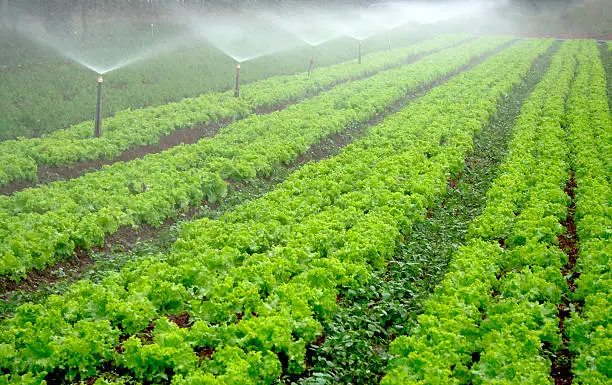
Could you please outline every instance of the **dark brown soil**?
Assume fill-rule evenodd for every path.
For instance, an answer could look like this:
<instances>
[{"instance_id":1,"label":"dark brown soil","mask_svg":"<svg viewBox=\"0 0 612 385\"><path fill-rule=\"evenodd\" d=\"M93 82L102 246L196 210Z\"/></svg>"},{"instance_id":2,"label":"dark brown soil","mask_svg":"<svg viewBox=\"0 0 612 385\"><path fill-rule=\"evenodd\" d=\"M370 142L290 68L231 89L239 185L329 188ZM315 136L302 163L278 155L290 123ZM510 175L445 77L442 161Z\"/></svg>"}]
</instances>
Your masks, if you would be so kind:
<instances>
[{"instance_id":1,"label":"dark brown soil","mask_svg":"<svg viewBox=\"0 0 612 385\"><path fill-rule=\"evenodd\" d=\"M61 261L40 271L35 270L28 272L26 278L16 283L8 277L0 277L0 300L10 300L12 293L16 291L34 292L41 286L47 285L66 280L71 281L79 279L86 268L93 264L92 253L104 252L109 253L113 250L131 250L138 242L156 240L159 235L177 222L174 218L167 218L159 228L144 224L137 228L131 227L121 227L116 232L106 236L104 245L100 247L94 247L88 250L77 249L72 257ZM189 220L199 212L199 208L191 208L187 211L178 213L179 220ZM213 207L219 206L202 201L202 205Z\"/></svg>"},{"instance_id":2,"label":"dark brown soil","mask_svg":"<svg viewBox=\"0 0 612 385\"><path fill-rule=\"evenodd\" d=\"M191 326L192 324L189 319L189 313L185 312L179 315L168 315L167 317L170 321L174 323L180 328L187 328Z\"/></svg>"},{"instance_id":3,"label":"dark brown soil","mask_svg":"<svg viewBox=\"0 0 612 385\"><path fill-rule=\"evenodd\" d=\"M18 181L12 182L6 186L0 188L0 194L9 195L30 187L34 187L38 184L45 184L57 180L68 180L80 177L86 172L101 169L103 166L112 164L121 161L125 162L144 157L144 155L158 153L183 143L184 144L192 144L203 138L212 137L216 135L220 128L230 123L231 119L227 119L220 122L214 122L204 125L174 130L170 135L160 136L158 145L147 145L137 146L121 152L119 156L111 160L104 158L99 158L94 160L80 161L70 165L54 167L38 167L37 174L38 183L34 183L26 181Z\"/></svg>"},{"instance_id":4,"label":"dark brown soil","mask_svg":"<svg viewBox=\"0 0 612 385\"><path fill-rule=\"evenodd\" d=\"M217 351L213 348L209 347L205 347L201 348L196 348L195 350L197 355L200 359L200 362L204 361L205 359L212 360L212 358L213 354Z\"/></svg>"},{"instance_id":5,"label":"dark brown soil","mask_svg":"<svg viewBox=\"0 0 612 385\"><path fill-rule=\"evenodd\" d=\"M155 328L155 325L152 321L144 330L139 333L138 334L143 343L152 343L153 341L153 336L152 334Z\"/></svg>"},{"instance_id":6,"label":"dark brown soil","mask_svg":"<svg viewBox=\"0 0 612 385\"><path fill-rule=\"evenodd\" d=\"M78 249L70 259L65 259L53 266L40 271L32 271L28 273L26 278L21 281L17 284L13 281L6 277L0 277L0 300L10 300L11 293L17 290L36 291L40 285L46 285L63 280L71 280L79 277L85 269L93 264L93 260L90 257L89 252ZM68 274L63 277L60 272Z\"/></svg>"},{"instance_id":7,"label":"dark brown soil","mask_svg":"<svg viewBox=\"0 0 612 385\"><path fill-rule=\"evenodd\" d=\"M459 181L461 178L461 174L455 177L450 177L447 181L447 187L453 189L456 187L459 182Z\"/></svg>"},{"instance_id":8,"label":"dark brown soil","mask_svg":"<svg viewBox=\"0 0 612 385\"><path fill-rule=\"evenodd\" d=\"M568 214L565 220L561 222L566 230L566 234L561 234L558 238L559 248L565 252L568 256L568 262L562 272L565 277L567 277L567 283L572 293L575 289L575 279L579 277L579 273L573 271L577 261L579 251L578 240L574 218L576 209L575 202L575 194L574 190L577 186L574 177L574 172L572 172L569 180L566 185L565 190L566 194L571 198L571 204L568 210Z\"/></svg>"},{"instance_id":9,"label":"dark brown soil","mask_svg":"<svg viewBox=\"0 0 612 385\"><path fill-rule=\"evenodd\" d=\"M560 304L558 307L559 329L563 337L563 348L551 359L552 363L551 368L551 376L553 377L555 385L571 385L573 382L573 375L571 365L573 356L569 351L568 347L569 339L565 333L565 321L570 315L570 309L564 304Z\"/></svg>"},{"instance_id":10,"label":"dark brown soil","mask_svg":"<svg viewBox=\"0 0 612 385\"><path fill-rule=\"evenodd\" d=\"M571 198L571 202L566 219L561 222L567 232L558 237L559 244L559 248L565 252L568 256L568 262L562 269L562 273L570 290L573 292L576 288L575 284L575 280L579 275L573 271L577 261L579 248L578 241L574 219L576 209L575 204L575 188L577 187L574 176L573 170L564 190L567 195ZM568 349L569 339L565 331L565 322L571 315L571 301L565 298L564 302L558 305L558 309L559 329L562 336L563 344L562 348L552 357L551 374L556 385L570 385L573 383L572 362L573 356Z\"/></svg>"}]
</instances>

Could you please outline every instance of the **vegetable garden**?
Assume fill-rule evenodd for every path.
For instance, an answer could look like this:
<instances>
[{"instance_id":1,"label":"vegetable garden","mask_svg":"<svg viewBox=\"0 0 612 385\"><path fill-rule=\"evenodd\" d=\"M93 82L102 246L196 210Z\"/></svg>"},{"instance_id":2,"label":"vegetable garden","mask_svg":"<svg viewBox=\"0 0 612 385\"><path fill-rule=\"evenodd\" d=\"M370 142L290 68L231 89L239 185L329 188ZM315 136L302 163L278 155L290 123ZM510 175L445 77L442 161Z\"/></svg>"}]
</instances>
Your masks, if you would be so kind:
<instances>
[{"instance_id":1,"label":"vegetable garden","mask_svg":"<svg viewBox=\"0 0 612 385\"><path fill-rule=\"evenodd\" d=\"M92 139L93 122L85 121L37 138L19 138L0 142L0 185L12 190L0 196L0 281L2 288L0 331L0 384L374 384L609 384L612 380L610 222L610 149L612 130L608 91L610 50L592 40L517 39L495 36L443 35L389 51L367 54L362 65L352 61L320 67L312 78L303 73L267 77L242 86L240 99L227 92L213 92L171 103L119 111L105 121L104 136ZM197 126L211 128L191 142L149 151L144 157L122 158L129 150L158 144L164 138ZM117 236L145 228L153 232L151 238L126 249L112 246ZM71 261L97 252L110 262L92 262L89 276L79 266L69 278L61 275ZM58 170L81 167L83 174L50 178L40 170L52 167ZM34 281L47 276L47 292ZM98 162L93 170L79 166Z\"/></svg>"}]
</instances>

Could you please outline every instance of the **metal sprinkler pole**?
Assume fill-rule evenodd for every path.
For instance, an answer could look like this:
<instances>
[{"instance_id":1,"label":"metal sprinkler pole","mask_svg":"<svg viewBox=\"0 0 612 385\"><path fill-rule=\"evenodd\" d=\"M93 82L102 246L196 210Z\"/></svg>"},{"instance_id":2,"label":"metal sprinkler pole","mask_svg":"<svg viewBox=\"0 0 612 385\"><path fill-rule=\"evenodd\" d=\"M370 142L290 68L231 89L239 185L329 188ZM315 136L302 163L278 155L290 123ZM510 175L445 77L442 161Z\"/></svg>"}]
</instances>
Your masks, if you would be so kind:
<instances>
[{"instance_id":1,"label":"metal sprinkler pole","mask_svg":"<svg viewBox=\"0 0 612 385\"><path fill-rule=\"evenodd\" d=\"M234 97L237 98L239 97L239 87L240 69L240 64L239 62L236 66L236 76L234 93Z\"/></svg>"},{"instance_id":2,"label":"metal sprinkler pole","mask_svg":"<svg viewBox=\"0 0 612 385\"><path fill-rule=\"evenodd\" d=\"M389 29L388 32L388 48L390 52L391 50L391 29Z\"/></svg>"},{"instance_id":3,"label":"metal sprinkler pole","mask_svg":"<svg viewBox=\"0 0 612 385\"><path fill-rule=\"evenodd\" d=\"M102 135L102 121L101 117L102 111L102 87L103 79L101 75L97 79L98 85L98 95L96 108L95 121L95 127L94 136L99 139Z\"/></svg>"},{"instance_id":4,"label":"metal sprinkler pole","mask_svg":"<svg viewBox=\"0 0 612 385\"><path fill-rule=\"evenodd\" d=\"M313 51L312 55L308 72L308 78L310 78L315 66L316 60L315 51L313 46Z\"/></svg>"},{"instance_id":5,"label":"metal sprinkler pole","mask_svg":"<svg viewBox=\"0 0 612 385\"><path fill-rule=\"evenodd\" d=\"M359 41L358 52L358 64L361 64L362 62L362 43L363 42Z\"/></svg>"},{"instance_id":6,"label":"metal sprinkler pole","mask_svg":"<svg viewBox=\"0 0 612 385\"><path fill-rule=\"evenodd\" d=\"M4 28L8 27L8 15L7 17L8 11L8 0L3 0L2 5L2 25Z\"/></svg>"}]
</instances>

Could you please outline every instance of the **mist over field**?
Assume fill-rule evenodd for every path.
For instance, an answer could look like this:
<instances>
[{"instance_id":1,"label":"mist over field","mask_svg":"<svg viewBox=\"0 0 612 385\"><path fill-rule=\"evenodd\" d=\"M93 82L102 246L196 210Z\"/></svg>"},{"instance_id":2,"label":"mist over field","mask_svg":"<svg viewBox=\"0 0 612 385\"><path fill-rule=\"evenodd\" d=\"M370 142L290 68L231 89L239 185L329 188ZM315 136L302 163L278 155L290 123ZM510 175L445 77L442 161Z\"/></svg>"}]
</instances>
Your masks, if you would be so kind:
<instances>
[{"instance_id":1,"label":"mist over field","mask_svg":"<svg viewBox=\"0 0 612 385\"><path fill-rule=\"evenodd\" d=\"M599 12L605 4L603 0L560 0L556 1L510 0L428 0L397 2L344 2L188 1L138 1L132 2L100 1L19 1L3 0L2 17L3 33L16 33L18 37L39 45L41 49L54 52L102 74L187 46L204 43L211 44L239 62L305 45L316 46L331 40L347 36L360 41L407 26L432 32L470 32L482 34L507 34L521 36L549 34L563 37L571 34L597 36L609 35L611 22L609 13ZM0 65L10 66L6 59L0 56Z\"/></svg>"},{"instance_id":2,"label":"mist over field","mask_svg":"<svg viewBox=\"0 0 612 385\"><path fill-rule=\"evenodd\" d=\"M360 54L404 45L421 37L447 33L472 33L478 35L500 35L546 37L609 37L612 22L604 0L561 0L557 1L509 0L484 0L446 1L428 0L371 2L361 1L168 1L120 1L0 0L0 71L19 73L5 79L4 84L11 84L0 97L0 112L5 118L0 124L0 139L39 135L87 119L95 102L95 77L105 74L107 99L102 114L106 116L127 107L138 108L197 95L198 91L227 89L233 86L234 65L242 62L241 82L248 82L263 74L309 71L316 66L353 58ZM177 71L176 60L182 61L186 66L181 77L186 84L170 91L158 75L164 66L171 72ZM59 100L57 109L37 112L47 99ZM32 65L47 65L52 70L36 72L21 70ZM47 84L55 89L51 92L29 92L30 88ZM190 78L203 81L199 89ZM150 87L159 88L159 92L148 92ZM141 78L139 85L133 83L137 77Z\"/></svg>"}]
</instances>

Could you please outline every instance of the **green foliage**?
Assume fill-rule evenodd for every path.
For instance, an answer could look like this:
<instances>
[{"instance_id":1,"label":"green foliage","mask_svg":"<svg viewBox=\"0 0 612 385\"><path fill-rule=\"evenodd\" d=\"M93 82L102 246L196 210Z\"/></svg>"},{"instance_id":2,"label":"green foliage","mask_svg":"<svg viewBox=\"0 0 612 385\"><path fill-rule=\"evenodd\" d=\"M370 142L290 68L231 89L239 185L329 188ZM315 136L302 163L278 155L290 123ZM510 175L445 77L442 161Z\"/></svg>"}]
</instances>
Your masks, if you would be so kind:
<instances>
[{"instance_id":1,"label":"green foliage","mask_svg":"<svg viewBox=\"0 0 612 385\"><path fill-rule=\"evenodd\" d=\"M576 209L575 220L580 246L576 270L580 275L576 282L576 289L573 294L574 300L583 301L581 313L574 313L568 323L567 330L570 337L569 350L576 355L572 362L575 382L579 384L603 384L612 382L612 317L609 310L612 306L612 282L610 232L612 225L610 203L610 149L612 120L606 98L606 77L595 42L584 43L584 54L578 57L579 66L573 86L573 91L568 102L568 141L573 149L571 160L575 171L576 193Z\"/></svg>"},{"instance_id":2,"label":"green foliage","mask_svg":"<svg viewBox=\"0 0 612 385\"><path fill-rule=\"evenodd\" d=\"M472 240L458 250L448 274L430 301L425 304L425 312L419 319L419 325L410 337L396 340L391 346L391 352L396 355L389 373L383 380L383 384L426 383L483 384L549 384L551 368L544 346L554 354L561 348L562 340L558 326L557 307L563 297L570 294L560 269L567 261L567 256L557 249L557 238L564 230L558 221L565 219L570 201L563 190L570 173L569 160L570 152L563 127L566 117L565 105L572 90L572 83L579 58L584 57L585 42L566 42L554 56L548 72L525 102L513 132L508 156L500 168L501 173L487 193L487 204L482 214L473 221L468 236ZM498 246L500 240L504 248Z\"/></svg>"},{"instance_id":3,"label":"green foliage","mask_svg":"<svg viewBox=\"0 0 612 385\"><path fill-rule=\"evenodd\" d=\"M191 146L179 146L164 152L126 163L118 163L76 179L55 182L39 188L28 189L10 196L0 196L0 219L11 218L0 223L0 238L3 242L0 246L0 273L18 280L31 268L39 269L69 255L76 246L86 248L103 243L104 235L115 231L120 227L145 223L158 227L166 218L175 216L177 210L199 205L202 200L218 203L228 190L225 178L239 180L251 178L256 175L268 175L276 165L289 163L323 138L342 131L351 126L364 123L382 113L390 106L404 98L407 93L460 68L473 58L505 42L508 38L491 37L481 39L431 55L411 65L384 71L365 80L347 83L283 110L266 115L249 117L226 127L214 138L202 140ZM428 190L428 180L414 188L415 193ZM135 193L133 186L143 185L148 187ZM394 201L400 197L391 195L385 197L385 201Z\"/></svg>"},{"instance_id":4,"label":"green foliage","mask_svg":"<svg viewBox=\"0 0 612 385\"><path fill-rule=\"evenodd\" d=\"M142 260L97 284L83 282L60 297L54 297L40 306L22 306L16 312L16 316L3 322L0 342L9 355L23 357L17 364L8 359L0 367L16 378L26 372L36 373L55 368L53 362L43 362L44 367L28 360L30 351L23 347L45 336L31 335L45 325L58 325L52 330L55 339L68 335L79 321L109 323L114 335L122 333L122 351L114 355L112 363L142 379L162 381L166 375L173 383L196 384L271 384L283 373L294 374L304 371L306 346L315 342L322 330L321 323L336 314L339 290L356 290L367 285L372 271L393 253L396 240L408 231L411 224L424 218L426 206L445 191L447 174L459 172L473 135L485 125L500 96L518 82L534 56L544 51L550 41L522 41L496 56L491 60L437 88L372 129L364 139L347 147L337 156L316 164L307 164L263 198L246 203L216 220L204 219L190 223L170 253ZM131 308L133 301L137 301L134 310L144 309L143 314L131 320L141 322L145 330L136 334L127 332L123 324L126 310ZM181 329L169 323L164 316L187 312L193 327ZM462 312L447 305L447 311L477 316L478 292ZM504 40L492 40L474 43L484 53ZM457 56L461 51L453 51L454 60L469 60L473 53ZM110 303L125 302L126 306L114 311ZM389 83L397 83L403 72L397 71ZM120 344L106 341L104 352ZM453 137L458 139L442 145L442 137ZM93 336L87 335L81 342L87 346ZM460 326L470 331L469 318ZM59 348L52 346L48 354L55 355ZM104 356L94 353L91 358L103 360ZM405 75L413 79L415 74L408 69ZM498 69L504 65L512 75ZM378 83L373 83L373 90L379 90ZM153 307L155 315L146 314ZM464 124L448 124L459 120Z\"/></svg>"}]
</instances>

